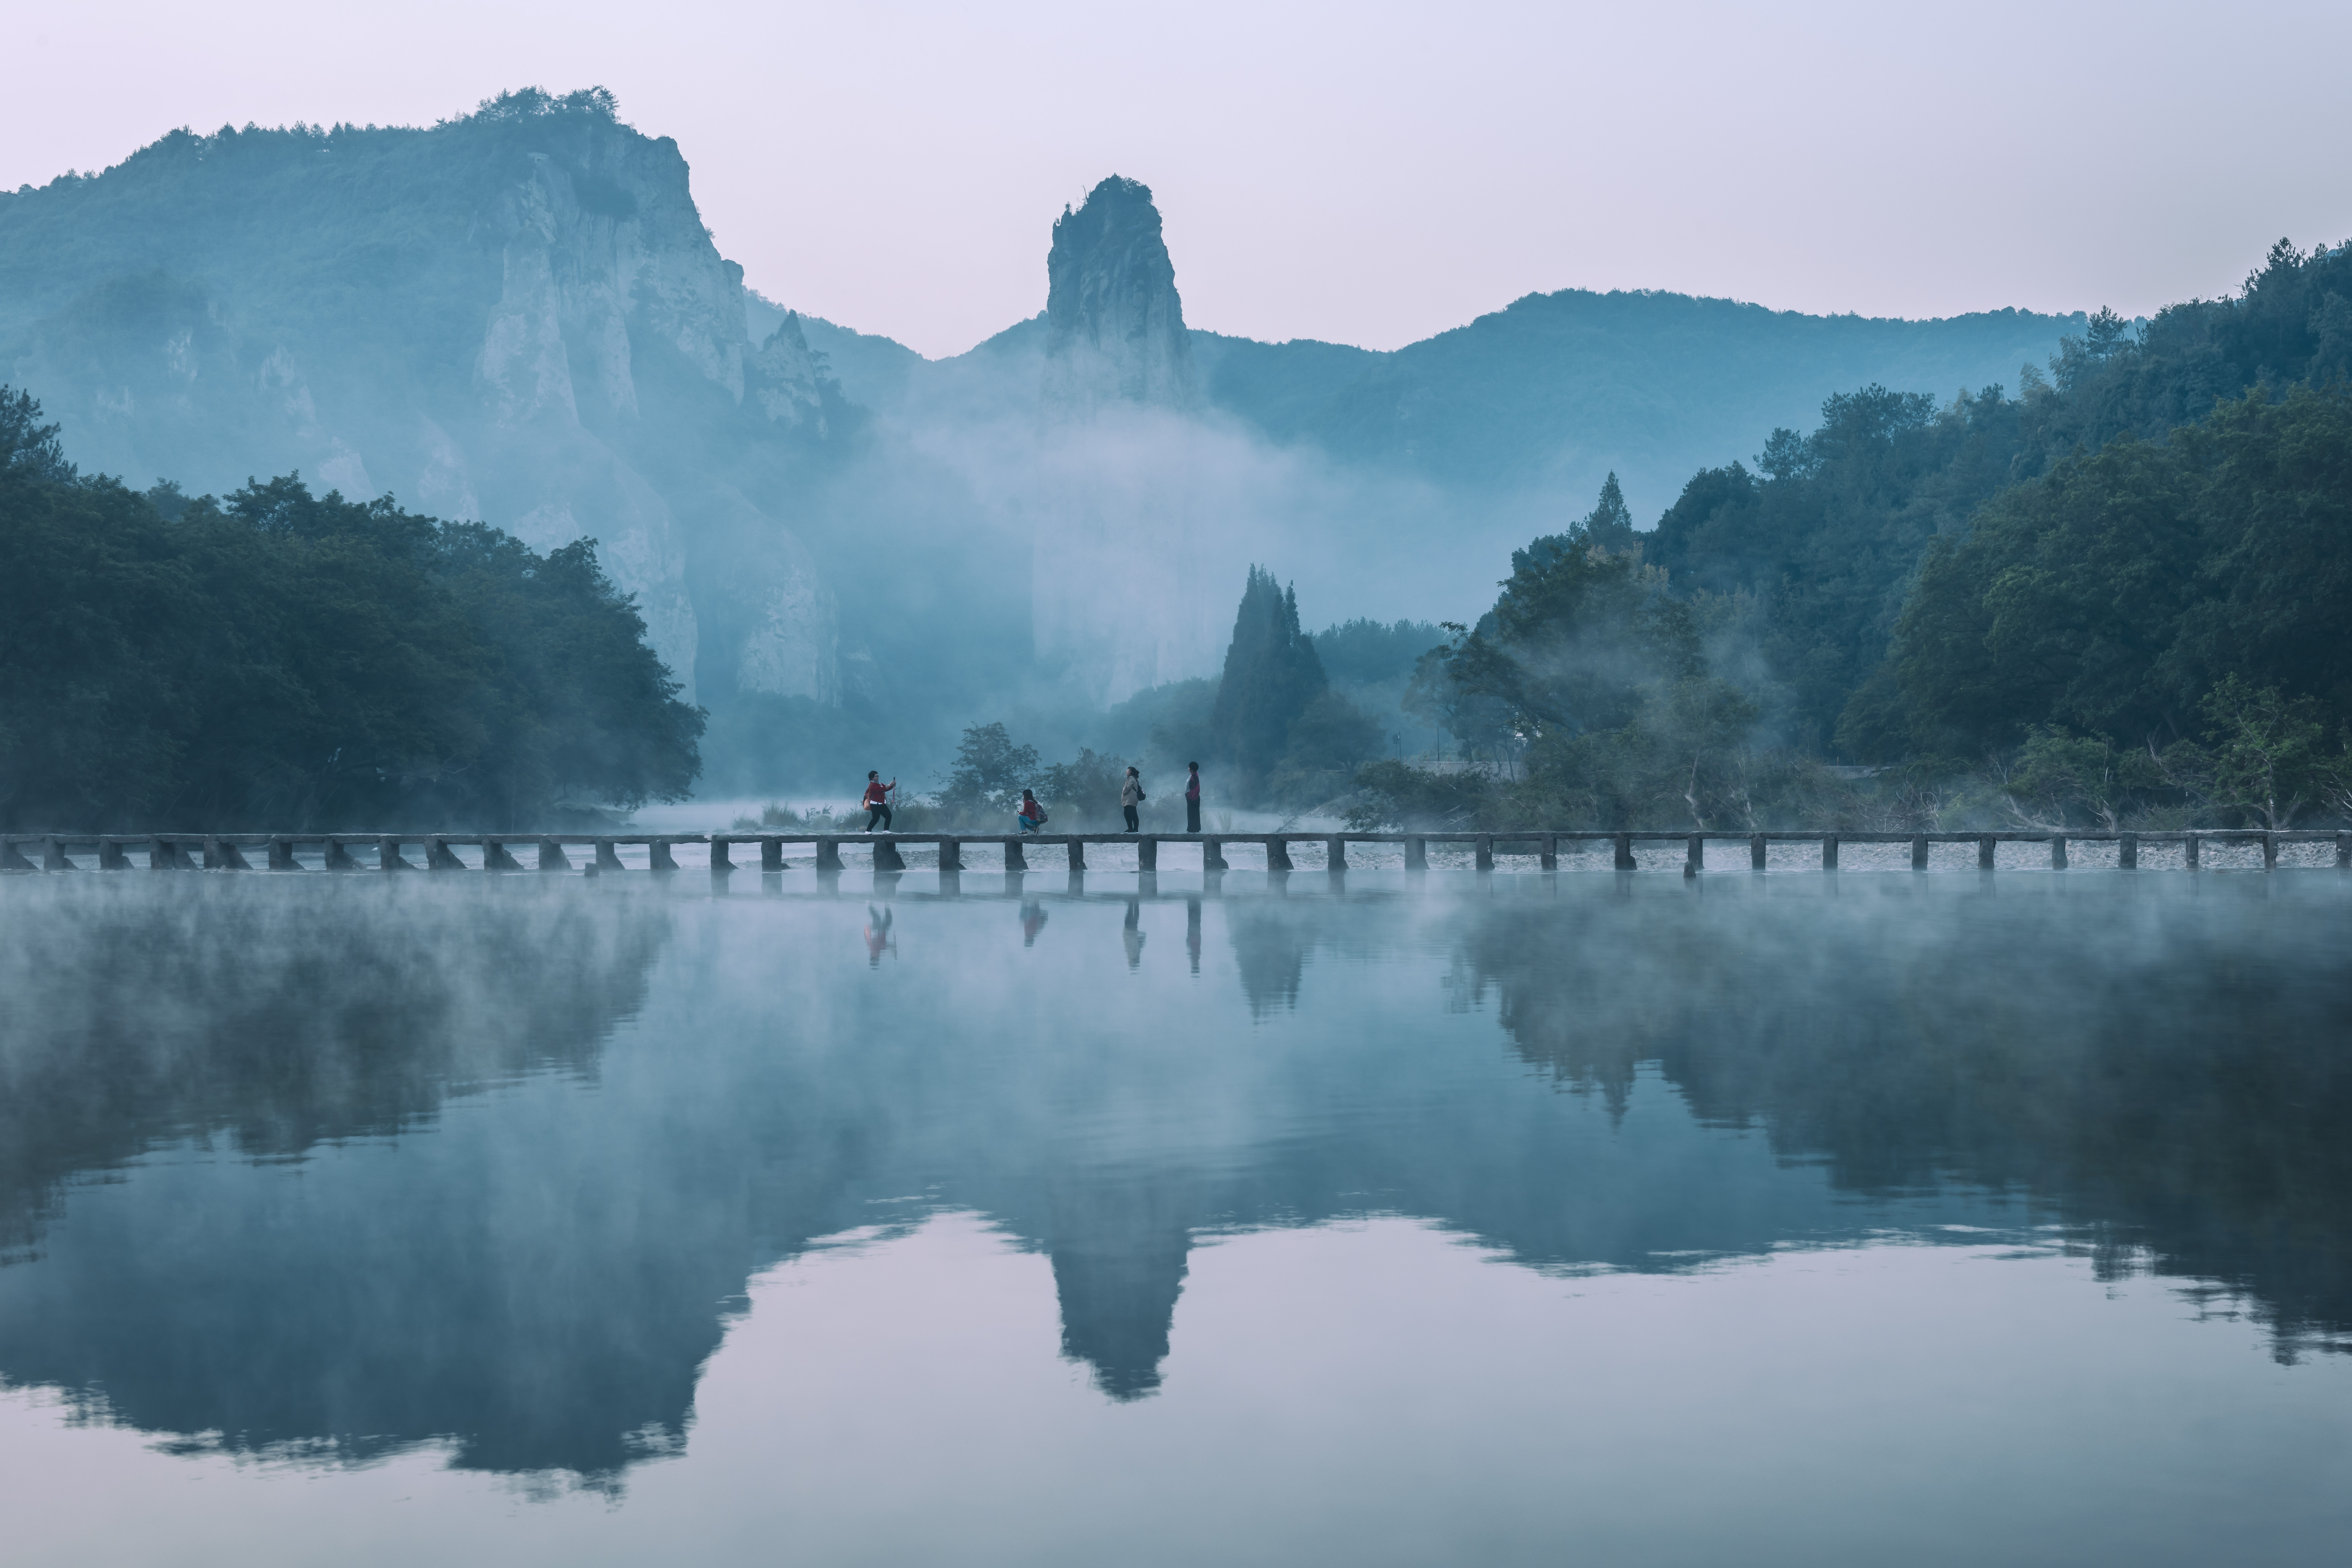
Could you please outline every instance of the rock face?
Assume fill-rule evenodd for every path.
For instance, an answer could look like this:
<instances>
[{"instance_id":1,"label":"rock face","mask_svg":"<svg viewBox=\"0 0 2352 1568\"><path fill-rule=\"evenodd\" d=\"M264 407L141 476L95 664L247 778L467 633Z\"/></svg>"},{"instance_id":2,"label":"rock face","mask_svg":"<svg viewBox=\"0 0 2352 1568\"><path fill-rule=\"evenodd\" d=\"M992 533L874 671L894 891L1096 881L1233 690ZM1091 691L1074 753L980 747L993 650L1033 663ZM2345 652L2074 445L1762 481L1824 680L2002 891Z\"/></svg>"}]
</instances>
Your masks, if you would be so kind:
<instances>
[{"instance_id":1,"label":"rock face","mask_svg":"<svg viewBox=\"0 0 2352 1568\"><path fill-rule=\"evenodd\" d=\"M837 700L834 597L783 513L847 409L790 319L756 346L749 340L740 268L720 258L696 210L677 146L620 125L606 95L520 92L434 129L176 132L103 174L0 197L0 377L41 396L79 462L142 482L167 475L191 489L229 490L251 475L299 469L313 485L364 496L389 490L412 510L493 522L541 550L589 534L615 584L636 596L653 644L691 699L740 689Z\"/></svg>"},{"instance_id":2,"label":"rock face","mask_svg":"<svg viewBox=\"0 0 2352 1568\"><path fill-rule=\"evenodd\" d=\"M1043 395L1047 410L1066 418L1125 405L1191 410L1201 401L1171 260L1163 239L1161 219L1147 185L1115 175L1101 181L1076 212L1066 209L1054 227L1048 263L1046 361Z\"/></svg>"},{"instance_id":3,"label":"rock face","mask_svg":"<svg viewBox=\"0 0 2352 1568\"><path fill-rule=\"evenodd\" d=\"M1053 230L1041 394L1044 451L1036 495L1032 609L1035 648L1041 663L1087 700L1114 703L1149 686L1206 672L1215 657L1214 563L1205 549L1194 474L1202 400L1160 216L1146 185L1114 175L1099 184L1077 211L1066 211Z\"/></svg>"}]
</instances>

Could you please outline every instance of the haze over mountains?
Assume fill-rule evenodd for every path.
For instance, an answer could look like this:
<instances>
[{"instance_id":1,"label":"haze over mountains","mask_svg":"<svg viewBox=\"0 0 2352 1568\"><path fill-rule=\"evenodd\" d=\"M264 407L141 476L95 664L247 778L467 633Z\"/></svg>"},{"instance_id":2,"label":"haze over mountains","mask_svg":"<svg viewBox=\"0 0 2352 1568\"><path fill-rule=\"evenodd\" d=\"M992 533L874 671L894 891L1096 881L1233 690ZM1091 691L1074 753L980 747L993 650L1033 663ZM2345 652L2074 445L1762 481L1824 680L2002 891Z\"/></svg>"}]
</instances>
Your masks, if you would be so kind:
<instances>
[{"instance_id":1,"label":"haze over mountains","mask_svg":"<svg viewBox=\"0 0 2352 1568\"><path fill-rule=\"evenodd\" d=\"M435 127L173 132L107 172L0 195L0 378L41 398L76 461L140 486L168 477L194 494L298 468L315 485L505 527L539 549L592 534L614 579L640 598L656 647L725 737L814 724L825 746L875 732L935 737L1014 702L1076 712L1213 668L1248 565L1293 580L1312 625L1354 616L1475 617L1525 539L1582 513L1612 469L1640 518L1654 517L1695 469L1756 452L1777 425L1808 426L1826 395L1872 383L1939 395L2015 378L2084 320L2001 311L1928 322L1816 317L1682 296L1569 291L1530 298L1391 354L1315 342L1265 343L1190 329L1148 187L1113 176L1051 227L1043 311L956 358L929 362L889 341L797 316L747 290L696 211L681 149L620 123L608 94L520 92Z\"/></svg>"}]
</instances>

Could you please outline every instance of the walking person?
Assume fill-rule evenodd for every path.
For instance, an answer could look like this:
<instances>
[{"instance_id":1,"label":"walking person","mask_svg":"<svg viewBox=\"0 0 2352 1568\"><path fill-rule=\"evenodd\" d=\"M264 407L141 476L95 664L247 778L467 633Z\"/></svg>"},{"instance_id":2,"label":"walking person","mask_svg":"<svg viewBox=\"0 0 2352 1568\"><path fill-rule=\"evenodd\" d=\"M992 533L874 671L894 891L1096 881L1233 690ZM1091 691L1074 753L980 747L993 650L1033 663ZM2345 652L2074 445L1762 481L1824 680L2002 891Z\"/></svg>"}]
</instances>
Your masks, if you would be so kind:
<instances>
[{"instance_id":1,"label":"walking person","mask_svg":"<svg viewBox=\"0 0 2352 1568\"><path fill-rule=\"evenodd\" d=\"M896 778L886 785L879 781L878 771L869 771L868 781L861 804L870 814L864 831L870 834L878 824L885 832L891 830L892 812L887 796L898 786Z\"/></svg>"},{"instance_id":2,"label":"walking person","mask_svg":"<svg viewBox=\"0 0 2352 1568\"><path fill-rule=\"evenodd\" d=\"M1030 789L1024 788L1016 816L1019 833L1036 833L1047 818L1045 809L1035 799Z\"/></svg>"},{"instance_id":3,"label":"walking person","mask_svg":"<svg viewBox=\"0 0 2352 1568\"><path fill-rule=\"evenodd\" d=\"M1139 768L1129 766L1122 784L1120 800L1126 822L1125 832L1135 833L1139 831L1139 805L1147 798L1140 782Z\"/></svg>"},{"instance_id":4,"label":"walking person","mask_svg":"<svg viewBox=\"0 0 2352 1568\"><path fill-rule=\"evenodd\" d=\"M1184 794L1186 805L1187 825L1186 831L1191 834L1201 833L1201 791L1200 764L1195 761L1188 763L1189 773Z\"/></svg>"}]
</instances>

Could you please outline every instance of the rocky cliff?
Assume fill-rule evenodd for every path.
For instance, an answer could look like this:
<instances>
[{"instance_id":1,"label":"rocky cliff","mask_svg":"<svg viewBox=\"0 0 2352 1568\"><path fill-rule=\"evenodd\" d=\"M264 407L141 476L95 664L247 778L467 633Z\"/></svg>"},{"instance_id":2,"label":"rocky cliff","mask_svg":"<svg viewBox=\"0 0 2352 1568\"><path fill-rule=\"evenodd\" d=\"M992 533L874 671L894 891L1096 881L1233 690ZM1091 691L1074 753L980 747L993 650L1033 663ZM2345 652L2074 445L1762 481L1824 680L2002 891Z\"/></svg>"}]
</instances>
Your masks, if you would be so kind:
<instances>
[{"instance_id":1,"label":"rocky cliff","mask_svg":"<svg viewBox=\"0 0 2352 1568\"><path fill-rule=\"evenodd\" d=\"M757 345L749 340L740 269L719 256L696 210L678 147L621 125L607 95L521 92L428 130L346 128L173 133L102 174L0 196L0 378L41 396L84 466L214 491L289 468L355 496L390 491L416 510L494 522L541 549L591 534L614 580L637 597L654 644L690 696L740 689L838 699L835 601L803 540L782 519L847 412L789 318Z\"/></svg>"},{"instance_id":2,"label":"rocky cliff","mask_svg":"<svg viewBox=\"0 0 2352 1568\"><path fill-rule=\"evenodd\" d=\"M1054 226L1049 254L1044 399L1047 409L1067 417L1125 404L1192 410L1201 401L1171 259L1163 239L1161 219L1147 185L1113 174L1097 185L1078 210L1066 210Z\"/></svg>"}]
</instances>

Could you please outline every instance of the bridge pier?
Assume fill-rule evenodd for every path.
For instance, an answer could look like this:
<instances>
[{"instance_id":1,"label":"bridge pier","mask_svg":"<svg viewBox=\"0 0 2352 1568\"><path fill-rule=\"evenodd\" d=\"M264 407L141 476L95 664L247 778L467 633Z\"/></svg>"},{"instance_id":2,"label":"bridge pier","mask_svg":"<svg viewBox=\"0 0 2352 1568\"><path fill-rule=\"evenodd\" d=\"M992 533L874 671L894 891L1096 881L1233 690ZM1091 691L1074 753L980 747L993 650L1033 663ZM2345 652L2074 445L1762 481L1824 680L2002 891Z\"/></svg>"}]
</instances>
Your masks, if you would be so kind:
<instances>
[{"instance_id":1,"label":"bridge pier","mask_svg":"<svg viewBox=\"0 0 2352 1568\"><path fill-rule=\"evenodd\" d=\"M1494 867L1493 838L1491 835L1482 834L1476 837L1474 847L1474 868L1479 871L1492 871Z\"/></svg>"},{"instance_id":2,"label":"bridge pier","mask_svg":"<svg viewBox=\"0 0 2352 1568\"><path fill-rule=\"evenodd\" d=\"M75 869L64 851L61 842L55 837L45 837L42 841L43 865L42 868L47 871L69 871Z\"/></svg>"},{"instance_id":3,"label":"bridge pier","mask_svg":"<svg viewBox=\"0 0 2352 1568\"><path fill-rule=\"evenodd\" d=\"M354 871L360 868L358 861L350 854L348 847L339 839L330 838L325 841L323 863L327 871Z\"/></svg>"},{"instance_id":4,"label":"bridge pier","mask_svg":"<svg viewBox=\"0 0 2352 1568\"><path fill-rule=\"evenodd\" d=\"M715 836L709 840L709 868L714 872L730 872L735 869L730 852L730 840Z\"/></svg>"},{"instance_id":5,"label":"bridge pier","mask_svg":"<svg viewBox=\"0 0 2352 1568\"><path fill-rule=\"evenodd\" d=\"M773 837L764 837L760 840L761 860L761 870L764 873L780 872L782 868L782 847L781 839Z\"/></svg>"},{"instance_id":6,"label":"bridge pier","mask_svg":"<svg viewBox=\"0 0 2352 1568\"><path fill-rule=\"evenodd\" d=\"M1009 873L1025 872L1028 868L1024 846L1016 838L1008 840L1003 847L1004 859L1004 869Z\"/></svg>"},{"instance_id":7,"label":"bridge pier","mask_svg":"<svg viewBox=\"0 0 2352 1568\"><path fill-rule=\"evenodd\" d=\"M2189 870L2198 870L2200 866L2200 837L2199 834L2191 832L2185 835L2184 841L2185 868Z\"/></svg>"},{"instance_id":8,"label":"bridge pier","mask_svg":"<svg viewBox=\"0 0 2352 1568\"><path fill-rule=\"evenodd\" d=\"M1221 838L1208 837L1203 840L1203 872L1223 872L1230 868L1223 856Z\"/></svg>"},{"instance_id":9,"label":"bridge pier","mask_svg":"<svg viewBox=\"0 0 2352 1568\"><path fill-rule=\"evenodd\" d=\"M267 868L272 871L291 871L299 869L299 862L295 858L292 840L274 836L268 843Z\"/></svg>"},{"instance_id":10,"label":"bridge pier","mask_svg":"<svg viewBox=\"0 0 2352 1568\"><path fill-rule=\"evenodd\" d=\"M815 845L816 858L815 868L821 874L839 874L843 868L837 840L828 839L818 839Z\"/></svg>"},{"instance_id":11,"label":"bridge pier","mask_svg":"<svg viewBox=\"0 0 2352 1568\"><path fill-rule=\"evenodd\" d=\"M1405 841L1405 870L1427 870L1427 851L1426 839L1419 837L1408 837Z\"/></svg>"},{"instance_id":12,"label":"bridge pier","mask_svg":"<svg viewBox=\"0 0 2352 1568\"><path fill-rule=\"evenodd\" d=\"M2337 869L2352 869L2352 832L2338 831L2335 838L2336 866Z\"/></svg>"},{"instance_id":13,"label":"bridge pier","mask_svg":"<svg viewBox=\"0 0 2352 1568\"><path fill-rule=\"evenodd\" d=\"M424 841L427 870L436 871L466 870L464 863L449 847L446 838L429 837Z\"/></svg>"},{"instance_id":14,"label":"bridge pier","mask_svg":"<svg viewBox=\"0 0 2352 1568\"><path fill-rule=\"evenodd\" d=\"M650 870L658 872L678 870L673 857L671 840L656 838L650 841L648 845Z\"/></svg>"},{"instance_id":15,"label":"bridge pier","mask_svg":"<svg viewBox=\"0 0 2352 1568\"><path fill-rule=\"evenodd\" d=\"M1327 869L1334 871L1343 871L1348 868L1345 840L1337 835L1326 839L1327 858Z\"/></svg>"},{"instance_id":16,"label":"bridge pier","mask_svg":"<svg viewBox=\"0 0 2352 1568\"><path fill-rule=\"evenodd\" d=\"M1286 841L1278 837L1270 837L1266 840L1267 868L1269 871L1289 871L1295 868L1288 854Z\"/></svg>"},{"instance_id":17,"label":"bridge pier","mask_svg":"<svg viewBox=\"0 0 2352 1568\"><path fill-rule=\"evenodd\" d=\"M1630 834L1620 833L1614 837L1613 868L1620 871L1631 871L1637 868Z\"/></svg>"},{"instance_id":18,"label":"bridge pier","mask_svg":"<svg viewBox=\"0 0 2352 1568\"><path fill-rule=\"evenodd\" d=\"M1767 837L1762 834L1750 835L1749 844L1751 870L1762 871L1767 869L1769 858Z\"/></svg>"},{"instance_id":19,"label":"bridge pier","mask_svg":"<svg viewBox=\"0 0 2352 1568\"><path fill-rule=\"evenodd\" d=\"M939 847L939 869L944 875L961 872L963 868L961 853L961 841L958 837L949 837L941 839Z\"/></svg>"},{"instance_id":20,"label":"bridge pier","mask_svg":"<svg viewBox=\"0 0 2352 1568\"><path fill-rule=\"evenodd\" d=\"M1548 872L1558 869L1558 836L1547 833L1539 841L1539 868Z\"/></svg>"},{"instance_id":21,"label":"bridge pier","mask_svg":"<svg viewBox=\"0 0 2352 1568\"><path fill-rule=\"evenodd\" d=\"M1983 870L1992 870L1996 864L1997 839L1992 835L1984 835L1979 838L1979 868Z\"/></svg>"},{"instance_id":22,"label":"bridge pier","mask_svg":"<svg viewBox=\"0 0 2352 1568\"><path fill-rule=\"evenodd\" d=\"M539 841L537 868L542 872L568 872L572 868L560 841L552 838L543 838Z\"/></svg>"},{"instance_id":23,"label":"bridge pier","mask_svg":"<svg viewBox=\"0 0 2352 1568\"><path fill-rule=\"evenodd\" d=\"M1693 834L1688 837L1685 870L1685 877L1696 876L1703 871L1705 863L1704 836L1700 834Z\"/></svg>"},{"instance_id":24,"label":"bridge pier","mask_svg":"<svg viewBox=\"0 0 2352 1568\"><path fill-rule=\"evenodd\" d=\"M0 870L8 870L30 872L37 868L24 857L15 844L0 839Z\"/></svg>"},{"instance_id":25,"label":"bridge pier","mask_svg":"<svg viewBox=\"0 0 2352 1568\"><path fill-rule=\"evenodd\" d=\"M2062 870L2068 868L2066 840L2063 835L2053 835L2050 840L2051 866L2052 869Z\"/></svg>"},{"instance_id":26,"label":"bridge pier","mask_svg":"<svg viewBox=\"0 0 2352 1568\"><path fill-rule=\"evenodd\" d=\"M1160 840L1155 837L1144 837L1138 839L1139 873L1149 875L1156 875L1158 865L1157 857Z\"/></svg>"},{"instance_id":27,"label":"bridge pier","mask_svg":"<svg viewBox=\"0 0 2352 1568\"><path fill-rule=\"evenodd\" d=\"M2137 869L2138 865L2138 836L2135 833L2125 833L2120 835L2118 847L2118 867L2124 869Z\"/></svg>"},{"instance_id":28,"label":"bridge pier","mask_svg":"<svg viewBox=\"0 0 2352 1568\"><path fill-rule=\"evenodd\" d=\"M398 837L385 837L378 839L379 869L387 872L416 869L403 858L400 852L402 841Z\"/></svg>"},{"instance_id":29,"label":"bridge pier","mask_svg":"<svg viewBox=\"0 0 2352 1568\"><path fill-rule=\"evenodd\" d=\"M100 869L104 870L121 870L130 868L129 858L121 842L102 838L100 842ZM274 856L278 841L272 840L273 868L275 868Z\"/></svg>"},{"instance_id":30,"label":"bridge pier","mask_svg":"<svg viewBox=\"0 0 2352 1568\"><path fill-rule=\"evenodd\" d=\"M610 837L596 838L593 843L594 854L594 868L599 873L623 870L624 867L618 857L615 845Z\"/></svg>"},{"instance_id":31,"label":"bridge pier","mask_svg":"<svg viewBox=\"0 0 2352 1568\"><path fill-rule=\"evenodd\" d=\"M1825 835L1822 841L1822 868L1825 872L1839 869L1839 841L1836 834Z\"/></svg>"},{"instance_id":32,"label":"bridge pier","mask_svg":"<svg viewBox=\"0 0 2352 1568\"><path fill-rule=\"evenodd\" d=\"M1067 856L1067 868L1074 873L1083 873L1087 868L1084 843L1076 837L1069 837L1066 841Z\"/></svg>"},{"instance_id":33,"label":"bridge pier","mask_svg":"<svg viewBox=\"0 0 2352 1568\"><path fill-rule=\"evenodd\" d=\"M1928 839L1923 835L1914 836L1911 844L1911 865L1913 869L1923 871L1928 868L1929 858Z\"/></svg>"},{"instance_id":34,"label":"bridge pier","mask_svg":"<svg viewBox=\"0 0 2352 1568\"><path fill-rule=\"evenodd\" d=\"M2262 843L2263 868L2265 871L2275 870L2277 863L2277 846L2275 834L2266 830L2262 836Z\"/></svg>"},{"instance_id":35,"label":"bridge pier","mask_svg":"<svg viewBox=\"0 0 2352 1568\"><path fill-rule=\"evenodd\" d=\"M515 858L505 845L496 840L485 839L484 846L484 871L520 872L525 868Z\"/></svg>"}]
</instances>

